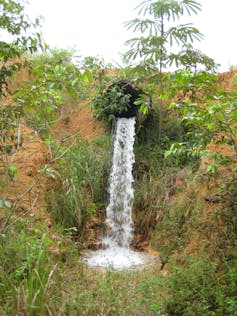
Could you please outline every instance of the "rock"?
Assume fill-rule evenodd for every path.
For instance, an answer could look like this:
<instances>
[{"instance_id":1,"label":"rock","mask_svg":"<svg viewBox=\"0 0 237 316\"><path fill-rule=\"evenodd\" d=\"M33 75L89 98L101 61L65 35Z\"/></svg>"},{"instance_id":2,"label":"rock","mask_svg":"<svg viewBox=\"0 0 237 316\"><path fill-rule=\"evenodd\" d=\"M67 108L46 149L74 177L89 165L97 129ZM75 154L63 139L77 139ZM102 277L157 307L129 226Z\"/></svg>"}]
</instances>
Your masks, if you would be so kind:
<instances>
[{"instance_id":1,"label":"rock","mask_svg":"<svg viewBox=\"0 0 237 316\"><path fill-rule=\"evenodd\" d=\"M209 195L205 197L205 201L209 203L219 203L221 200L221 196L217 195Z\"/></svg>"}]
</instances>

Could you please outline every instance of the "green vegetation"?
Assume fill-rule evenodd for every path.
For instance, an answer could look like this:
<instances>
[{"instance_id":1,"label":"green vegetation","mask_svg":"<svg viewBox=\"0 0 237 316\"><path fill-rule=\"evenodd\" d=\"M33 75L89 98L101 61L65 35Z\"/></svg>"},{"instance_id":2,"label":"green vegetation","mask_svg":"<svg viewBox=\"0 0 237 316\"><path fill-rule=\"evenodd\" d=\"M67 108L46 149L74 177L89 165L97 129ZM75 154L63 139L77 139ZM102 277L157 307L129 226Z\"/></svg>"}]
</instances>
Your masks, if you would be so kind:
<instances>
[{"instance_id":1,"label":"green vegetation","mask_svg":"<svg viewBox=\"0 0 237 316\"><path fill-rule=\"evenodd\" d=\"M106 91L102 91L101 93L97 95L93 102L92 106L95 112L95 117L99 120L103 120L109 123L114 122L117 116L123 112L128 110L129 108L129 103L130 95L123 92L123 89L115 85L115 86L110 87L110 89Z\"/></svg>"},{"instance_id":2,"label":"green vegetation","mask_svg":"<svg viewBox=\"0 0 237 316\"><path fill-rule=\"evenodd\" d=\"M25 13L25 7L23 1L13 1L1 0L0 5L0 10L1 14L0 19L0 29L6 32L11 36L11 42L3 41L0 42L0 59L1 63L0 88L0 95L1 99L4 94L5 89L9 90L8 89L8 81L11 76L21 68L22 63L17 59L21 57L23 53L31 53L36 52L38 48L43 48L44 45L40 31L40 18L36 18L33 22L29 20Z\"/></svg>"},{"instance_id":3,"label":"green vegetation","mask_svg":"<svg viewBox=\"0 0 237 316\"><path fill-rule=\"evenodd\" d=\"M46 299L49 287L56 265L53 267L48 256L48 249L51 241L47 235L41 231L42 229L35 228L31 230L26 226L21 226L20 224L16 226L11 226L6 235L2 235L0 241L1 256L0 259L1 264L0 271L0 293L1 315L13 315L26 313L29 315L42 315L48 300Z\"/></svg>"},{"instance_id":4,"label":"green vegetation","mask_svg":"<svg viewBox=\"0 0 237 316\"><path fill-rule=\"evenodd\" d=\"M75 53L63 50L50 50L44 46L40 31L40 18L32 22L24 14L24 1L2 1L0 3L0 28L12 35L12 43L0 42L0 218L0 315L103 315L210 316L236 316L237 296L237 188L237 126L236 89L232 92L222 91L217 84L214 61L193 47L194 39L202 39L202 35L192 24L175 24L187 13L197 14L200 10L199 2L193 0L173 1L143 1L139 7L139 18L126 23L126 27L141 32L141 36L126 42L130 48L124 56L127 66L117 72L111 65L105 65L104 61L90 56L76 64L72 62ZM79 116L78 101L92 99L95 117L110 123L118 112L127 109L129 98L116 88L111 90L106 99L102 95L112 83L121 80L129 80L141 88L152 101L152 107L142 97L137 104L140 108L136 128L134 178L135 197L134 201L135 235L134 246L140 247L150 243L159 254L160 260L142 270L122 271L100 271L88 269L82 261L83 250L96 241L97 234L106 229L104 222L111 149L111 136L107 132L91 141L84 141L78 133L55 140L52 130L57 121L72 110ZM21 171L14 159L23 148L24 141L20 133L22 124L33 131L48 151L45 163L32 178L32 183L22 191L18 189L16 179ZM33 206L22 210L20 204L35 187L40 192L43 179L46 205L34 213ZM176 70L172 73L162 71L170 64L176 65ZM138 56L141 61L137 65L127 65ZM172 51L175 41L179 47L178 51ZM47 214L51 219L41 217L40 212ZM38 49L46 49L42 54Z\"/></svg>"},{"instance_id":5,"label":"green vegetation","mask_svg":"<svg viewBox=\"0 0 237 316\"><path fill-rule=\"evenodd\" d=\"M184 259L183 266L176 266L171 274L167 279L165 284L168 290L168 299L166 302L166 315L219 315L236 315L236 265L236 261L230 262L225 262L225 266L224 271L219 272L217 263L198 257L190 256Z\"/></svg>"},{"instance_id":6,"label":"green vegetation","mask_svg":"<svg viewBox=\"0 0 237 316\"><path fill-rule=\"evenodd\" d=\"M108 181L108 172L110 168L110 142L108 137L103 136L90 144L82 140L78 140L73 148L65 154L58 164L58 175L54 187L48 195L48 210L52 218L56 223L60 223L64 228L75 228L77 235L81 236L84 232L85 222L90 221L91 216L101 213L104 216L105 205L107 201L107 194L106 190Z\"/></svg>"},{"instance_id":7,"label":"green vegetation","mask_svg":"<svg viewBox=\"0 0 237 316\"><path fill-rule=\"evenodd\" d=\"M190 43L191 43L195 40L200 40L204 36L191 24L185 24L168 26L168 22L176 23L187 12L190 16L192 13L196 14L202 9L198 2L192 0L184 1L167 1L159 0L157 1L144 1L138 6L139 14L143 18L139 18L126 22L125 25L128 29L133 29L134 32L140 32L142 36L128 40L126 44L131 47L125 55L125 59L131 60L139 57L158 69L161 75L163 68L175 62L177 67L181 65L186 65L191 68L194 63L196 69L198 63L202 60L194 61L191 56L191 52L198 57ZM181 51L178 53L169 53L169 47L172 47L174 43L181 47ZM184 59L183 55L190 59L188 63Z\"/></svg>"},{"instance_id":8,"label":"green vegetation","mask_svg":"<svg viewBox=\"0 0 237 316\"><path fill-rule=\"evenodd\" d=\"M22 86L14 93L14 99L19 109L22 109L24 117L28 125L38 132L47 131L52 123L61 115L65 104L72 104L84 99L87 96L84 88L85 83L91 81L92 77L90 71L81 72L72 62L72 60L74 53L66 50L48 50L47 53L34 56L28 60L27 66L29 70L29 78L21 83Z\"/></svg>"}]
</instances>

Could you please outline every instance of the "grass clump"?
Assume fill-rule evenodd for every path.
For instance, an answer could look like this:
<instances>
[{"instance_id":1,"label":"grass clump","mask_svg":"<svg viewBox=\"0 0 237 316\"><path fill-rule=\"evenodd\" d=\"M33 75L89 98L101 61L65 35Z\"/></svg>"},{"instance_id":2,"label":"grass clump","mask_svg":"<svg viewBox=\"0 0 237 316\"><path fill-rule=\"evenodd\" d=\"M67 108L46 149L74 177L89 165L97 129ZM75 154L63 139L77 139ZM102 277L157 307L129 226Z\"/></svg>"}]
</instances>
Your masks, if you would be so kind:
<instances>
[{"instance_id":1,"label":"grass clump","mask_svg":"<svg viewBox=\"0 0 237 316\"><path fill-rule=\"evenodd\" d=\"M26 228L18 224L18 226L9 228L6 234L0 237L0 306L2 306L1 315L28 315L30 316L43 314L47 308L47 297L55 267L48 257L48 249L51 242L50 238L40 230L32 232L25 230Z\"/></svg>"},{"instance_id":2,"label":"grass clump","mask_svg":"<svg viewBox=\"0 0 237 316\"><path fill-rule=\"evenodd\" d=\"M53 221L67 228L75 227L80 234L86 220L90 219L91 216L97 214L104 209L104 205L107 199L107 186L108 174L110 163L110 143L108 137L104 137L91 143L80 140L77 143L60 161L58 167L59 176L55 182L47 198L48 204L48 209L51 215Z\"/></svg>"}]
</instances>

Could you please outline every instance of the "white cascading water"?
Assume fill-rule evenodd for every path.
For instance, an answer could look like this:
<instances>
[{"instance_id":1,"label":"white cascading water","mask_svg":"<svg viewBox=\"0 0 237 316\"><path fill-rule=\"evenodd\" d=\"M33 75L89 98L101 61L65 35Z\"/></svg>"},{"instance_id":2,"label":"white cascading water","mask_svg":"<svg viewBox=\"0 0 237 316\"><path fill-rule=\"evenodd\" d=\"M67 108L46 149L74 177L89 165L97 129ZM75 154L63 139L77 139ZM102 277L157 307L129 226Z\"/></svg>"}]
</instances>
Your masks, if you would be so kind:
<instances>
[{"instance_id":1,"label":"white cascading water","mask_svg":"<svg viewBox=\"0 0 237 316\"><path fill-rule=\"evenodd\" d=\"M132 238L132 206L134 194L133 191L133 181L132 168L134 161L134 156L133 149L135 130L135 118L119 118L116 125L114 144L114 150L113 154L112 167L109 184L109 203L105 213L107 217L106 221L110 230L107 237L103 241L106 247L112 248L113 247L123 247L128 248Z\"/></svg>"},{"instance_id":2,"label":"white cascading water","mask_svg":"<svg viewBox=\"0 0 237 316\"><path fill-rule=\"evenodd\" d=\"M108 226L108 235L103 239L102 243L105 249L101 249L94 253L87 256L86 261L89 266L98 267L110 267L116 269L122 269L137 265L144 263L145 259L141 254L134 251L129 248L133 236L132 219L132 207L134 194L133 189L133 180L132 169L134 161L134 155L133 148L135 132L135 117L131 118L120 118L117 120L113 145L113 154L112 167L109 184L109 203L106 210L106 222Z\"/></svg>"}]
</instances>

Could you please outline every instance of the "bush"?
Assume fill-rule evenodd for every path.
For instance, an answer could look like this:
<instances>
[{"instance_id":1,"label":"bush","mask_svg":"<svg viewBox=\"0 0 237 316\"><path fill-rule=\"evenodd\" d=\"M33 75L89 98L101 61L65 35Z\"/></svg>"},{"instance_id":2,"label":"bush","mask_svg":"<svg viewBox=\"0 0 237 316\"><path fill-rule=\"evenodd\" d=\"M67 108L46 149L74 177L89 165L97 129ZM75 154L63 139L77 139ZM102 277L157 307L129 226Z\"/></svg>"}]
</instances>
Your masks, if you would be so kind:
<instances>
[{"instance_id":1,"label":"bush","mask_svg":"<svg viewBox=\"0 0 237 316\"><path fill-rule=\"evenodd\" d=\"M99 120L102 120L106 122L111 123L115 120L117 116L123 112L127 111L129 109L130 105L129 101L131 96L129 94L125 94L122 88L116 85L109 87L111 88L106 91L104 91L98 94L94 99L92 105L93 108L95 113L95 117Z\"/></svg>"},{"instance_id":2,"label":"bush","mask_svg":"<svg viewBox=\"0 0 237 316\"><path fill-rule=\"evenodd\" d=\"M14 99L18 107L22 108L24 113L24 117L27 123L33 128L38 131L47 131L49 124L53 122L59 118L61 109L65 103L74 102L74 103L85 98L85 92L84 85L93 79L90 71L81 72L72 62L73 56L73 52L65 50L50 50L45 54L37 55L30 58L27 63L29 72L29 80L23 80L14 95Z\"/></svg>"}]
</instances>

